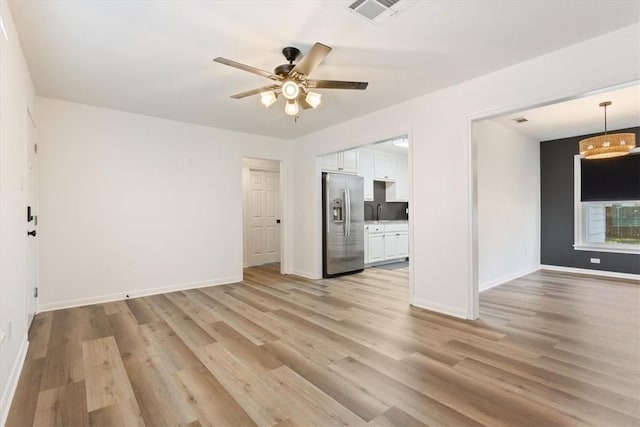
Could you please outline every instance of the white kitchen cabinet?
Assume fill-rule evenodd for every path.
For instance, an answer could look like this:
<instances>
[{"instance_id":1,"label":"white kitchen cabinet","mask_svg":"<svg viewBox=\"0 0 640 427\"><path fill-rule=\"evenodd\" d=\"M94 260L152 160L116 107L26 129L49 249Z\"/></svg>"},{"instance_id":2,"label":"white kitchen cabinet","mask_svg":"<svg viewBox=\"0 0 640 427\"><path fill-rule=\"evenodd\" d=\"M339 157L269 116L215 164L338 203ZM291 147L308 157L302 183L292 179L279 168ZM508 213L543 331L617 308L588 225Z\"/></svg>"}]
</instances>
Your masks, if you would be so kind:
<instances>
[{"instance_id":1,"label":"white kitchen cabinet","mask_svg":"<svg viewBox=\"0 0 640 427\"><path fill-rule=\"evenodd\" d=\"M391 154L380 152L376 152L374 155L374 179L378 180L387 181L395 181L397 172L396 169L397 168L395 156Z\"/></svg>"},{"instance_id":2,"label":"white kitchen cabinet","mask_svg":"<svg viewBox=\"0 0 640 427\"><path fill-rule=\"evenodd\" d=\"M390 259L400 258L404 258L408 256L408 232L397 232L395 233L385 233L385 260Z\"/></svg>"},{"instance_id":3,"label":"white kitchen cabinet","mask_svg":"<svg viewBox=\"0 0 640 427\"><path fill-rule=\"evenodd\" d=\"M358 175L363 177L364 191L364 201L374 201L374 157L373 153L365 150L360 150L359 154L358 167Z\"/></svg>"},{"instance_id":4,"label":"white kitchen cabinet","mask_svg":"<svg viewBox=\"0 0 640 427\"><path fill-rule=\"evenodd\" d=\"M354 150L349 150L342 152L342 171L346 173L351 173L356 174L358 173L359 157L359 150L353 149Z\"/></svg>"},{"instance_id":5,"label":"white kitchen cabinet","mask_svg":"<svg viewBox=\"0 0 640 427\"><path fill-rule=\"evenodd\" d=\"M325 171L345 173L354 174L358 174L358 160L359 154L357 149L349 150L342 152L334 153L322 156L322 169Z\"/></svg>"},{"instance_id":6,"label":"white kitchen cabinet","mask_svg":"<svg viewBox=\"0 0 640 427\"><path fill-rule=\"evenodd\" d=\"M323 170L328 171L338 171L339 165L339 161L340 153L331 153L333 154L324 155L322 158L322 166Z\"/></svg>"},{"instance_id":7,"label":"white kitchen cabinet","mask_svg":"<svg viewBox=\"0 0 640 427\"><path fill-rule=\"evenodd\" d=\"M385 260L385 237L383 233L375 233L373 234L369 234L368 243L368 262L371 263Z\"/></svg>"},{"instance_id":8,"label":"white kitchen cabinet","mask_svg":"<svg viewBox=\"0 0 640 427\"><path fill-rule=\"evenodd\" d=\"M408 160L406 156L396 156L394 160L396 167L396 178L394 182L387 182L386 187L386 202L408 202L409 198L409 188L408 165Z\"/></svg>"},{"instance_id":9,"label":"white kitchen cabinet","mask_svg":"<svg viewBox=\"0 0 640 427\"><path fill-rule=\"evenodd\" d=\"M396 259L402 259L408 257L409 252L408 235L408 223L388 223L384 224L365 224L365 264L369 264Z\"/></svg>"}]
</instances>

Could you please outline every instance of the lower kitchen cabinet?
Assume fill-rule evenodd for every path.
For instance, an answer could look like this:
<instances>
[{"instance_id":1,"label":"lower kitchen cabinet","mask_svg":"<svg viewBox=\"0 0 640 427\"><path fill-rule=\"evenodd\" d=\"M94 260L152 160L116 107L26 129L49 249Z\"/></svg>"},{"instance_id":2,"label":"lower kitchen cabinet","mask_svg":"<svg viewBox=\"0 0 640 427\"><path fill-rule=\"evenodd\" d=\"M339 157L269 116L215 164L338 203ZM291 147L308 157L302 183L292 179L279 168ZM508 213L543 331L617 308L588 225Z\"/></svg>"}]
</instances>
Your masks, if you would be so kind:
<instances>
[{"instance_id":1,"label":"lower kitchen cabinet","mask_svg":"<svg viewBox=\"0 0 640 427\"><path fill-rule=\"evenodd\" d=\"M376 262L385 260L385 235L380 233L376 233L372 234L369 234L368 245L368 253L369 259L365 262Z\"/></svg>"},{"instance_id":2,"label":"lower kitchen cabinet","mask_svg":"<svg viewBox=\"0 0 640 427\"><path fill-rule=\"evenodd\" d=\"M391 224L387 226L390 230L385 230L385 225L365 225L365 264L375 263L389 260L405 258L409 256L408 231L408 224Z\"/></svg>"}]
</instances>

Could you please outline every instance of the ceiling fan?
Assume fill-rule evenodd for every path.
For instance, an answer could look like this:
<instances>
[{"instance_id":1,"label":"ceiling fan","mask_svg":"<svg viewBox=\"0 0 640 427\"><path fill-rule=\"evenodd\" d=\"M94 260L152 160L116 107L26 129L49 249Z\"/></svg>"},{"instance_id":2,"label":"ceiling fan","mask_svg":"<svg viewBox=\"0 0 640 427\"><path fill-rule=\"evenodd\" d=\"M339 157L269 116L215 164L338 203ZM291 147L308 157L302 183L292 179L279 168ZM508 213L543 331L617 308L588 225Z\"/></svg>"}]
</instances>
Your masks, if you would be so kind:
<instances>
[{"instance_id":1,"label":"ceiling fan","mask_svg":"<svg viewBox=\"0 0 640 427\"><path fill-rule=\"evenodd\" d=\"M213 61L255 74L273 80L274 84L233 95L230 98L239 99L254 95L260 94L262 104L268 107L277 101L277 97L281 94L286 98L285 113L294 116L298 114L300 105L304 109L317 107L321 101L321 94L307 90L310 89L342 89L363 90L367 88L369 82L362 82L308 79L308 77L330 52L332 48L320 43L316 43L301 60L294 64L301 52L297 47L285 47L282 52L288 62L275 68L273 73L220 57L216 57Z\"/></svg>"}]
</instances>

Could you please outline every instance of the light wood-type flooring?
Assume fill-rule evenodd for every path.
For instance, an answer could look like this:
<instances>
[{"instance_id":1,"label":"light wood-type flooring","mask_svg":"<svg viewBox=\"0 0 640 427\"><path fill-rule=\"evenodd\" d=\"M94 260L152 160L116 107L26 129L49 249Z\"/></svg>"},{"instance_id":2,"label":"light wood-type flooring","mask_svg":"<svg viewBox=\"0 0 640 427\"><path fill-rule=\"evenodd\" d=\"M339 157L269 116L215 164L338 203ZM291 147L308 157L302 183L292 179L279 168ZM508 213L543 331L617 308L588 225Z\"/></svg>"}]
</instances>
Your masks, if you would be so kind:
<instances>
[{"instance_id":1,"label":"light wood-type flooring","mask_svg":"<svg viewBox=\"0 0 640 427\"><path fill-rule=\"evenodd\" d=\"M246 269L243 283L159 295L38 314L30 334L31 345L9 416L8 426L134 426L203 425L224 426L321 426L346 425L395 426L443 425L454 426L623 426L640 425L640 287L634 282L540 271L481 294L481 321L463 321L408 306L408 270L367 269L364 273L330 280L309 280L293 276L281 276L275 266Z\"/></svg>"}]
</instances>

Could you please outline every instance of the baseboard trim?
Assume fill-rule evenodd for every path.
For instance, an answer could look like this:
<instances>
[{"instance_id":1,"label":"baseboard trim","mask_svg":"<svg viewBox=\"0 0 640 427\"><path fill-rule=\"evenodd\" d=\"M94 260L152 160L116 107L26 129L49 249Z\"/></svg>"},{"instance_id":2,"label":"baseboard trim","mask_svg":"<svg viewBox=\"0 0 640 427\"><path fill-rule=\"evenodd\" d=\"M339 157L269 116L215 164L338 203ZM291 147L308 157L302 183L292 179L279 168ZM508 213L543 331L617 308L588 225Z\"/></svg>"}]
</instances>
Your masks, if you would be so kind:
<instances>
[{"instance_id":1,"label":"baseboard trim","mask_svg":"<svg viewBox=\"0 0 640 427\"><path fill-rule=\"evenodd\" d=\"M616 278L625 279L635 280L640 281L640 274L627 273L615 272L603 270L599 270L579 268L561 266L547 265L542 264L539 269L546 270L579 274L597 276Z\"/></svg>"},{"instance_id":2,"label":"baseboard trim","mask_svg":"<svg viewBox=\"0 0 640 427\"><path fill-rule=\"evenodd\" d=\"M0 402L1 413L0 411L0 426L4 426L6 423L10 408L12 402L15 394L20 376L24 365L29 344L26 334L25 336L16 360L9 376L8 382L2 395L2 399Z\"/></svg>"},{"instance_id":3,"label":"baseboard trim","mask_svg":"<svg viewBox=\"0 0 640 427\"><path fill-rule=\"evenodd\" d=\"M322 278L320 277L316 277L316 275L315 274L293 269L295 270L291 270L290 274L298 276L312 280L317 280Z\"/></svg>"},{"instance_id":4,"label":"baseboard trim","mask_svg":"<svg viewBox=\"0 0 640 427\"><path fill-rule=\"evenodd\" d=\"M527 275L537 271L541 268L539 264L534 266L530 266L524 269L514 273L500 277L496 279L483 283L479 285L479 292L482 292L492 288L503 284L516 279Z\"/></svg>"},{"instance_id":5,"label":"baseboard trim","mask_svg":"<svg viewBox=\"0 0 640 427\"><path fill-rule=\"evenodd\" d=\"M163 287L151 288L141 290L89 297L43 304L39 306L39 312L43 312L76 307L128 299L171 292L235 283L242 281L242 275L238 276L232 276L204 281L194 282Z\"/></svg>"},{"instance_id":6,"label":"baseboard trim","mask_svg":"<svg viewBox=\"0 0 640 427\"><path fill-rule=\"evenodd\" d=\"M447 315L463 319L468 319L467 312L466 310L442 304L434 303L426 300L418 299L414 299L410 304L416 307L425 309Z\"/></svg>"}]
</instances>

